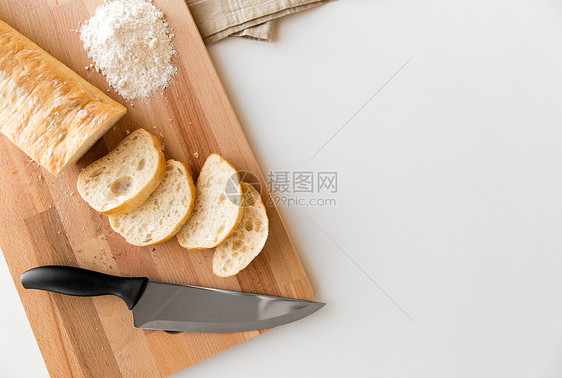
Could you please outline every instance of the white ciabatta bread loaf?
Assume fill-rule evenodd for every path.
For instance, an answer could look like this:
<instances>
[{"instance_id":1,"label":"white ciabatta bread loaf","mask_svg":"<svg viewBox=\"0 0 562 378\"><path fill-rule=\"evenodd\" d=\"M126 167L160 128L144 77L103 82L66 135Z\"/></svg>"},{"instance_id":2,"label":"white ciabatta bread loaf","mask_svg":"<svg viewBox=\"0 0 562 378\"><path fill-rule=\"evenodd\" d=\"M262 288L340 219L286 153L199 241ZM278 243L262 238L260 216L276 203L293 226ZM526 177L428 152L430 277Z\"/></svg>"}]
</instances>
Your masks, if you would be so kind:
<instances>
[{"instance_id":1,"label":"white ciabatta bread loaf","mask_svg":"<svg viewBox=\"0 0 562 378\"><path fill-rule=\"evenodd\" d=\"M145 202L137 208L125 214L109 217L109 221L112 228L126 239L128 243L139 246L146 246L161 243L173 237L186 222L193 209L196 191L190 169L185 163L169 159L166 164L166 170L163 180Z\"/></svg>"},{"instance_id":2,"label":"white ciabatta bread loaf","mask_svg":"<svg viewBox=\"0 0 562 378\"><path fill-rule=\"evenodd\" d=\"M86 167L78 176L77 188L80 194L92 208L106 215L120 215L133 210L141 205L159 185L166 171L166 163L160 140L144 129L138 129L121 141L115 149L105 156Z\"/></svg>"},{"instance_id":3,"label":"white ciabatta bread loaf","mask_svg":"<svg viewBox=\"0 0 562 378\"><path fill-rule=\"evenodd\" d=\"M12 142L56 177L67 167L73 164L104 134L125 114L126 108L112 99L8 25L0 20L0 131Z\"/></svg>"},{"instance_id":4,"label":"white ciabatta bread loaf","mask_svg":"<svg viewBox=\"0 0 562 378\"><path fill-rule=\"evenodd\" d=\"M193 212L187 222L177 234L178 243L185 248L197 250L206 249L215 247L227 238L236 228L243 214L243 209L240 205L241 195L241 188L238 173L221 155L213 154L207 158L202 168L196 184L197 192Z\"/></svg>"},{"instance_id":5,"label":"white ciabatta bread loaf","mask_svg":"<svg viewBox=\"0 0 562 378\"><path fill-rule=\"evenodd\" d=\"M240 222L234 233L216 248L213 259L213 272L220 277L227 277L235 275L248 266L251 261L260 253L264 246L268 236L268 219L265 207L261 199L259 194L254 187L249 184L242 182L243 196L242 206L244 207L244 213Z\"/></svg>"}]
</instances>

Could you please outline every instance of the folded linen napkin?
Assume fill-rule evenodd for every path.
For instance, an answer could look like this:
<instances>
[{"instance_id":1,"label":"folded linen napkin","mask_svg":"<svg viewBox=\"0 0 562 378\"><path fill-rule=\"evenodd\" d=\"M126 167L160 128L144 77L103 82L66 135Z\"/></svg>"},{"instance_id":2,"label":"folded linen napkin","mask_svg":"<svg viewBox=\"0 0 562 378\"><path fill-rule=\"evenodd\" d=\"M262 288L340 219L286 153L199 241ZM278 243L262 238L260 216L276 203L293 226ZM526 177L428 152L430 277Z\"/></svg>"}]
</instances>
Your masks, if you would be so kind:
<instances>
[{"instance_id":1,"label":"folded linen napkin","mask_svg":"<svg viewBox=\"0 0 562 378\"><path fill-rule=\"evenodd\" d=\"M312 8L329 0L186 0L188 5L205 43L210 44L231 35L269 41L273 38L274 20L285 15Z\"/></svg>"}]
</instances>

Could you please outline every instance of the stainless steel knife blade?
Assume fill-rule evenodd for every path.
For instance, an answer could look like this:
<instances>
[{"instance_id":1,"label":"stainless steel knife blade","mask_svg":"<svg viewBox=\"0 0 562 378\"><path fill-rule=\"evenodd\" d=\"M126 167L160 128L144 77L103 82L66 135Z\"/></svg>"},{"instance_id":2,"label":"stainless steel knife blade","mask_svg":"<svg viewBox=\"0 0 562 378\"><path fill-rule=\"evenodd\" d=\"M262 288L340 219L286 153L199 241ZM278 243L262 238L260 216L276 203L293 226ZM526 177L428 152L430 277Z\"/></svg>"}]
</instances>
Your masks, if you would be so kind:
<instances>
[{"instance_id":1,"label":"stainless steel knife blade","mask_svg":"<svg viewBox=\"0 0 562 378\"><path fill-rule=\"evenodd\" d=\"M206 332L235 332L266 329L289 323L307 316L324 306L323 303L216 289L185 285L180 285L150 281L138 302L133 308L134 326L140 328L173 331Z\"/></svg>"},{"instance_id":2,"label":"stainless steel knife blade","mask_svg":"<svg viewBox=\"0 0 562 378\"><path fill-rule=\"evenodd\" d=\"M43 266L28 270L22 274L21 281L24 288L44 290L68 295L79 296L117 295L124 300L128 307L132 309L135 327L156 330L188 332L238 332L271 328L303 318L313 313L325 305L324 303L194 286L152 281L145 277L119 277L74 267L56 266Z\"/></svg>"}]
</instances>

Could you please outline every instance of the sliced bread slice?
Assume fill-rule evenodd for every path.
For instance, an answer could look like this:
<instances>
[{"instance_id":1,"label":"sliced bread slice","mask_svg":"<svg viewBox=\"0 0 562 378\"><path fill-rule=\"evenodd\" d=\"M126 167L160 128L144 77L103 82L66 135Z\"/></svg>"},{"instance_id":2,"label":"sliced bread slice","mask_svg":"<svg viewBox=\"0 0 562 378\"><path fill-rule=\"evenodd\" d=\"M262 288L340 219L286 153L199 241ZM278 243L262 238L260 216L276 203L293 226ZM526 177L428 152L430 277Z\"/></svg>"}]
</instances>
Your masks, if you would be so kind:
<instances>
[{"instance_id":1,"label":"sliced bread slice","mask_svg":"<svg viewBox=\"0 0 562 378\"><path fill-rule=\"evenodd\" d=\"M115 149L105 156L86 167L78 176L77 188L81 196L92 208L106 215L116 215L123 214L140 206L160 184L166 170L166 163L160 140L144 129L138 129L121 141Z\"/></svg>"},{"instance_id":2,"label":"sliced bread slice","mask_svg":"<svg viewBox=\"0 0 562 378\"><path fill-rule=\"evenodd\" d=\"M208 157L203 166L196 184L197 193L194 208L191 216L177 235L178 243L185 248L197 250L206 249L215 247L227 238L236 228L243 214L243 208L240 204L241 196L241 188L238 173L224 158L217 154L213 154Z\"/></svg>"},{"instance_id":3,"label":"sliced bread slice","mask_svg":"<svg viewBox=\"0 0 562 378\"><path fill-rule=\"evenodd\" d=\"M260 253L264 246L268 236L268 219L265 207L258 192L252 185L242 182L244 214L237 228L232 235L217 247L213 257L213 272L220 277L227 277L235 275L248 266L251 261Z\"/></svg>"},{"instance_id":4,"label":"sliced bread slice","mask_svg":"<svg viewBox=\"0 0 562 378\"><path fill-rule=\"evenodd\" d=\"M190 169L185 163L169 159L166 164L166 172L161 183L141 206L125 214L109 217L109 221L112 228L126 239L128 243L139 246L146 246L161 243L173 237L186 222L193 209L196 191Z\"/></svg>"}]
</instances>

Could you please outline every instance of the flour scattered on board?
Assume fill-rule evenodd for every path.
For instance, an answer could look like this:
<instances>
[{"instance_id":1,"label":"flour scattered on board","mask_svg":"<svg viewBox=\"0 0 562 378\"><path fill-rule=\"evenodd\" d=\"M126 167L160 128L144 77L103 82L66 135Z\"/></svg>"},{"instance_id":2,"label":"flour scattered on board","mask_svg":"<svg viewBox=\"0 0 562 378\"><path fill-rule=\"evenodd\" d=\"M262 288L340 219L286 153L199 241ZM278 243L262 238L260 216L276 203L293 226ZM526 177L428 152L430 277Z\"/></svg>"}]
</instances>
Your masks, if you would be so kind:
<instances>
[{"instance_id":1,"label":"flour scattered on board","mask_svg":"<svg viewBox=\"0 0 562 378\"><path fill-rule=\"evenodd\" d=\"M147 97L160 88L168 86L171 77L176 71L172 64L172 58L175 53L172 43L173 36L170 32L162 12L153 4L144 0L116 0L104 4L97 8L94 15L80 27L80 38L88 55L94 62L95 68L105 75L109 84L123 97L128 100Z\"/></svg>"}]
</instances>

